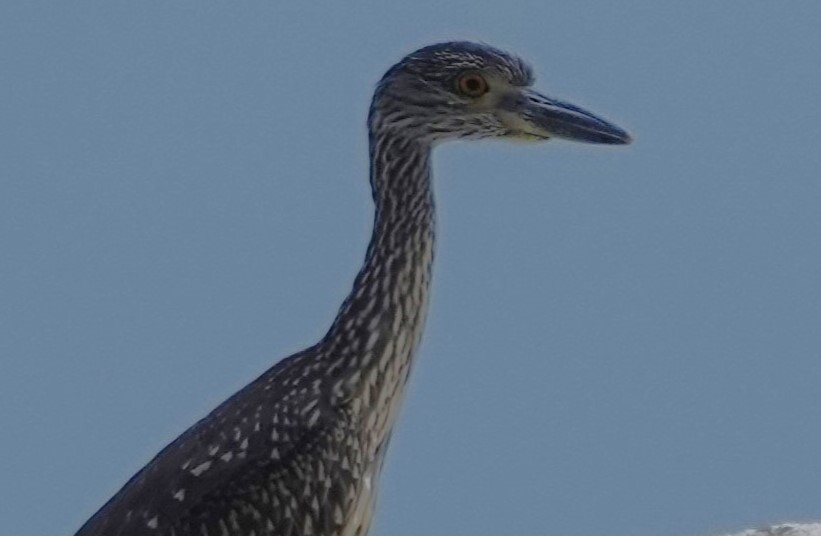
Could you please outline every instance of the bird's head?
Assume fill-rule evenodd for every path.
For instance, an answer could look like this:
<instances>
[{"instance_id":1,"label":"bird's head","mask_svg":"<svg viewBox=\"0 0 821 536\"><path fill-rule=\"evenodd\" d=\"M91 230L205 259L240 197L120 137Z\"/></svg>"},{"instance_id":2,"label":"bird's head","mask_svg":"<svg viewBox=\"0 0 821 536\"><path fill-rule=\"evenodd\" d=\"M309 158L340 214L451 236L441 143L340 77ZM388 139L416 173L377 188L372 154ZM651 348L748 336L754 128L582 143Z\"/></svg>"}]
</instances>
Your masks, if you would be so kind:
<instances>
[{"instance_id":1,"label":"bird's head","mask_svg":"<svg viewBox=\"0 0 821 536\"><path fill-rule=\"evenodd\" d=\"M583 109L539 93L531 87L534 80L531 68L521 59L487 45L465 42L448 42L425 47L409 54L387 72L379 83L371 106L370 123L373 130L389 130L432 143L450 139L500 137L530 140L546 140L553 137L591 143L616 144L630 143L631 139L627 132Z\"/></svg>"}]
</instances>

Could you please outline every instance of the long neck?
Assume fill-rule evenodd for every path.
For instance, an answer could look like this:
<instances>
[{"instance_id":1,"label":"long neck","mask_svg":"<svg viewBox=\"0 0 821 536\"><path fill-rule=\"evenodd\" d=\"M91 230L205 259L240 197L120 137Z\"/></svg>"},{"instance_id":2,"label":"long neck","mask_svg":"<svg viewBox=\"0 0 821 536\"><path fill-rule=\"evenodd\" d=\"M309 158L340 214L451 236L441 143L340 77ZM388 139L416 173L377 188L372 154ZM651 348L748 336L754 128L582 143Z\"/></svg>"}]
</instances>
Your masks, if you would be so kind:
<instances>
[{"instance_id":1,"label":"long neck","mask_svg":"<svg viewBox=\"0 0 821 536\"><path fill-rule=\"evenodd\" d=\"M356 278L352 289L342 306L325 339L352 346L355 354L362 354L380 338L395 336L400 328L421 330L426 310L434 242L435 219L430 166L430 147L413 141L376 132L371 135L370 144L371 167L370 176L375 206L374 225L364 264Z\"/></svg>"},{"instance_id":2,"label":"long neck","mask_svg":"<svg viewBox=\"0 0 821 536\"><path fill-rule=\"evenodd\" d=\"M423 327L427 309L434 243L434 208L430 164L431 146L377 131L371 133L370 145L371 167L370 175L376 209L372 236L364 264L323 343L340 381L335 390L343 397L359 400L364 408L389 406L393 408L400 397ZM395 409L389 409L382 420L388 431L395 416Z\"/></svg>"}]
</instances>

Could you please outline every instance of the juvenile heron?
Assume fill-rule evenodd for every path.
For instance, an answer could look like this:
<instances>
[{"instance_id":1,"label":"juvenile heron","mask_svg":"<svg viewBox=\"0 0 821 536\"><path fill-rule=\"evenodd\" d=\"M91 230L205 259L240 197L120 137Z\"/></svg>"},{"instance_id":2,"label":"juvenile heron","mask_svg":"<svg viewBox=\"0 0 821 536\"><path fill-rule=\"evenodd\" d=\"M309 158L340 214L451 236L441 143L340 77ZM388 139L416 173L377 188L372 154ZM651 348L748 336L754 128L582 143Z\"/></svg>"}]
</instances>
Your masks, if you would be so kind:
<instances>
[{"instance_id":1,"label":"juvenile heron","mask_svg":"<svg viewBox=\"0 0 821 536\"><path fill-rule=\"evenodd\" d=\"M376 87L369 114L370 179L375 205L373 232L363 265L328 332L318 343L279 362L178 437L126 483L76 534L80 536L184 536L265 535L366 536L371 525L378 479L426 315L434 239L434 206L430 160L432 147L445 140L501 137L543 141L555 137L593 143L624 144L631 140L626 132L587 111L533 91L533 72L523 60L487 45L450 41L416 50L389 69Z\"/></svg>"}]
</instances>

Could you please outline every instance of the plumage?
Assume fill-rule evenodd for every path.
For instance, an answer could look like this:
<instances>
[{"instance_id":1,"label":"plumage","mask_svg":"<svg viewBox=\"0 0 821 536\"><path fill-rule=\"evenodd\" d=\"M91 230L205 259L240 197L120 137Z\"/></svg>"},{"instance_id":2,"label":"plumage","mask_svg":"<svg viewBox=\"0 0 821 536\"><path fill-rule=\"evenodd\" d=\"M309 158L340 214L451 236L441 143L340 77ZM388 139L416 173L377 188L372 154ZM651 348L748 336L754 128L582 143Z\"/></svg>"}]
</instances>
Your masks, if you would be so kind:
<instances>
[{"instance_id":1,"label":"plumage","mask_svg":"<svg viewBox=\"0 0 821 536\"><path fill-rule=\"evenodd\" d=\"M435 220L430 160L433 146L448 139L498 137L541 139L557 136L591 142L619 144L630 142L627 133L583 110L533 92L533 72L521 59L486 45L453 41L421 48L390 68L377 86L369 113L370 177L375 206L373 232L364 263L328 332L318 343L279 362L169 444L140 471L78 531L77 536L162 536L271 535L364 536L369 532L380 473L425 321L434 250Z\"/></svg>"}]
</instances>

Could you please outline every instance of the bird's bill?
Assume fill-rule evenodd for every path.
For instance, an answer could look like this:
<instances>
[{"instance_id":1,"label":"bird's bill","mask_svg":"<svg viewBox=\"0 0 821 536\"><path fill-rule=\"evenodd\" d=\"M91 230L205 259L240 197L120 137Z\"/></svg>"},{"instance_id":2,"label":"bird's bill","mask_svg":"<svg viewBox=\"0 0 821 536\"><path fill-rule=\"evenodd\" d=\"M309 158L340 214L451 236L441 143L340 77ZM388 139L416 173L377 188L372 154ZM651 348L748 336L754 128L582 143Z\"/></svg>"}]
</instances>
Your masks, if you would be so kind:
<instances>
[{"instance_id":1,"label":"bird's bill","mask_svg":"<svg viewBox=\"0 0 821 536\"><path fill-rule=\"evenodd\" d=\"M556 137L581 142L603 144L629 144L632 140L629 134L624 130L590 112L571 104L542 95L529 89L523 89L511 95L500 104L502 120L510 131L510 136L536 140Z\"/></svg>"}]
</instances>

